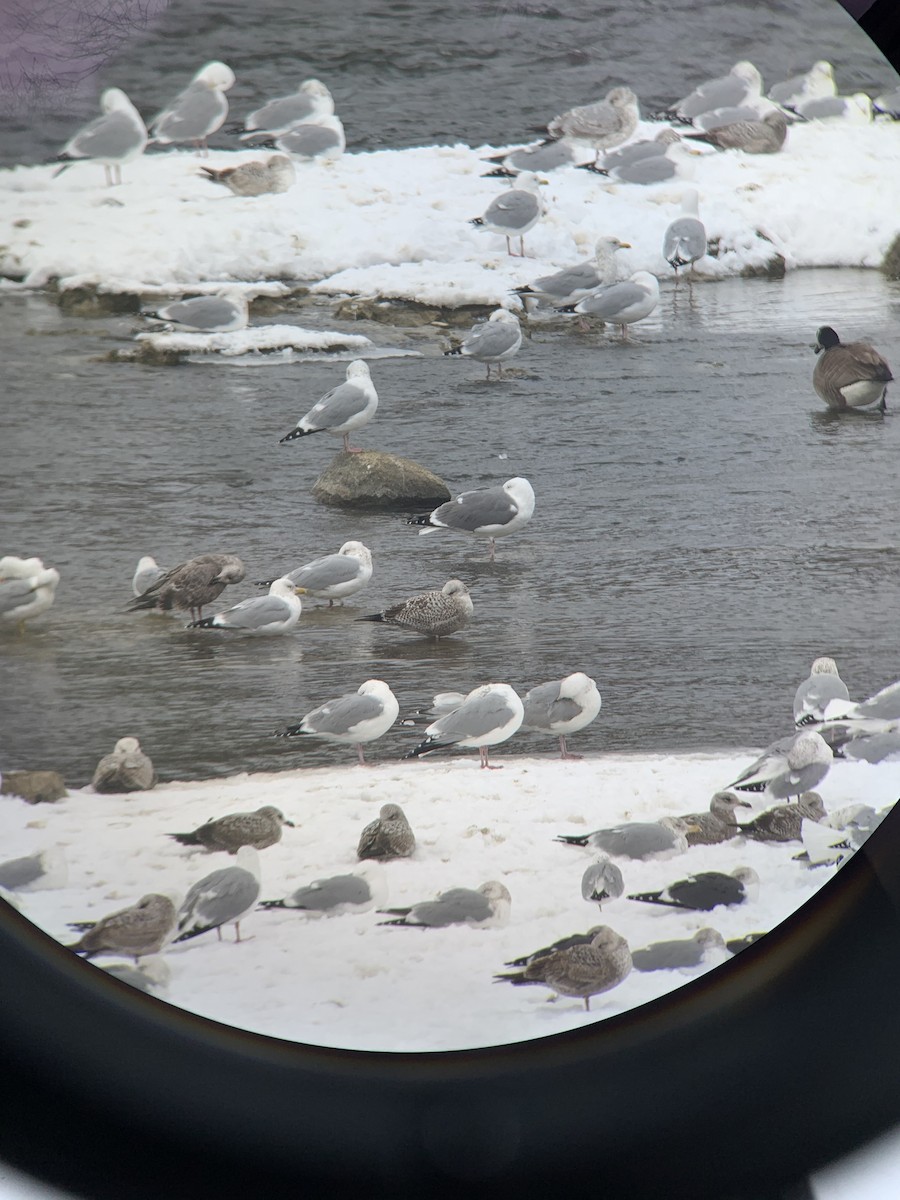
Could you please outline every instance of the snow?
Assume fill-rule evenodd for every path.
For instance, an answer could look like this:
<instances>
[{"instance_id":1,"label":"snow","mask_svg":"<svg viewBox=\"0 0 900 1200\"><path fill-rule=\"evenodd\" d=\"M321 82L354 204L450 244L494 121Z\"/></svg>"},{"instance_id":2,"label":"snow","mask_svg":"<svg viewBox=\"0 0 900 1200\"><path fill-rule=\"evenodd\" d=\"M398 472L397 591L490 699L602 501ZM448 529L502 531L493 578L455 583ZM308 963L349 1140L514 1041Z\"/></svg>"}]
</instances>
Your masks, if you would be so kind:
<instances>
[{"instance_id":1,"label":"snow","mask_svg":"<svg viewBox=\"0 0 900 1200\"><path fill-rule=\"evenodd\" d=\"M627 893L656 889L696 871L751 865L762 879L758 900L733 908L695 914L622 899L598 907L581 899L580 876L596 852L554 842L555 835L704 809L715 791L728 784L759 751L641 756L602 754L564 763L556 757L517 757L511 744L494 754L503 770L481 771L474 754L362 767L342 765L347 751L335 747L336 766L158 786L152 792L107 797L82 788L53 805L33 807L12 796L0 803L0 839L9 858L60 845L69 863L66 887L20 893L23 911L34 923L66 943L76 939L65 923L99 918L153 891L184 893L195 881L234 859L184 849L164 835L191 829L211 818L274 803L298 826L260 854L263 899L280 898L307 881L354 870L359 833L387 801L401 804L418 838L413 857L384 863L389 907L408 905L454 886L475 888L493 878L505 884L512 896L511 919L504 928L452 927L440 931L382 926L375 911L314 918L293 910L256 911L241 924L246 941L235 945L231 927L220 944L212 933L166 950L172 976L167 999L178 1006L239 1027L304 1043L376 1051L433 1051L478 1047L536 1038L582 1026L637 1006L696 977L703 969L631 974L618 988L593 999L589 1014L577 998L548 1003L548 989L493 983L504 962L597 924L609 924L634 947L690 935L709 924L727 938L771 929L812 896L839 868L810 869L791 860L801 844L765 845L739 839L712 847L695 847L666 861L619 861ZM829 812L861 800L880 809L900 795L900 763L836 762L819 789ZM754 808L739 810L743 821L769 805L763 798L750 796Z\"/></svg>"}]
</instances>

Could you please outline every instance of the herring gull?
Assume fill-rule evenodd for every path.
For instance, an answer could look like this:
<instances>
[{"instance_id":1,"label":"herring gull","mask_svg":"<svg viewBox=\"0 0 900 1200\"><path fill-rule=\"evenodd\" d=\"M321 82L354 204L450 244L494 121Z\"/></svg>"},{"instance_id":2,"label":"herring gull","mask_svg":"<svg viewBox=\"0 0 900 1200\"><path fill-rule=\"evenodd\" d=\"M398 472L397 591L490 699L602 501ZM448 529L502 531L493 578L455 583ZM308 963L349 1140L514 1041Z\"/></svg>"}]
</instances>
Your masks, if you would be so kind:
<instances>
[{"instance_id":1,"label":"herring gull","mask_svg":"<svg viewBox=\"0 0 900 1200\"><path fill-rule=\"evenodd\" d=\"M780 111L773 111L761 119L740 121L730 124L716 127L708 132L686 134L685 137L691 140L704 142L720 150L737 149L749 154L769 154L778 152L784 144L787 130L788 118Z\"/></svg>"},{"instance_id":2,"label":"herring gull","mask_svg":"<svg viewBox=\"0 0 900 1200\"><path fill-rule=\"evenodd\" d=\"M213 629L256 636L288 633L298 623L302 609L300 595L305 589L299 588L287 577L281 577L271 584L268 595L248 598L223 611L190 623L186 628Z\"/></svg>"},{"instance_id":3,"label":"herring gull","mask_svg":"<svg viewBox=\"0 0 900 1200\"><path fill-rule=\"evenodd\" d=\"M415 849L416 841L415 836L403 811L399 805L392 803L381 805L378 818L367 824L362 831L357 848L357 859L388 860L411 856Z\"/></svg>"},{"instance_id":4,"label":"herring gull","mask_svg":"<svg viewBox=\"0 0 900 1200\"><path fill-rule=\"evenodd\" d=\"M286 818L279 808L266 804L254 811L234 813L207 822L190 832L167 834L180 844L187 846L201 846L210 851L225 851L233 855L245 844L259 851L281 841L284 825L294 828L294 822Z\"/></svg>"},{"instance_id":5,"label":"herring gull","mask_svg":"<svg viewBox=\"0 0 900 1200\"><path fill-rule=\"evenodd\" d=\"M708 962L710 958L723 957L728 953L724 939L717 930L706 927L700 929L690 938L653 943L644 948L632 951L632 958L634 969L641 972L650 972L660 970L692 968Z\"/></svg>"},{"instance_id":6,"label":"herring gull","mask_svg":"<svg viewBox=\"0 0 900 1200\"><path fill-rule=\"evenodd\" d=\"M298 123L279 135L275 140L275 144L278 149L296 158L307 161L319 160L329 162L341 157L346 145L345 131L342 123L336 115L326 115L311 121Z\"/></svg>"},{"instance_id":7,"label":"herring gull","mask_svg":"<svg viewBox=\"0 0 900 1200\"><path fill-rule=\"evenodd\" d=\"M707 254L707 237L706 230L698 215L698 193L692 188L682 194L682 214L671 222L665 231L663 243L663 256L674 269L677 283L679 267L690 267L693 275L694 264Z\"/></svg>"},{"instance_id":8,"label":"herring gull","mask_svg":"<svg viewBox=\"0 0 900 1200\"><path fill-rule=\"evenodd\" d=\"M156 773L150 758L141 748L139 740L131 735L118 739L112 752L102 757L95 768L91 784L95 792L103 794L118 794L152 789L157 781Z\"/></svg>"},{"instance_id":9,"label":"herring gull","mask_svg":"<svg viewBox=\"0 0 900 1200\"><path fill-rule=\"evenodd\" d=\"M834 328L823 326L817 330L815 352L818 357L813 374L813 385L818 395L830 409L840 410L865 407L876 403L883 413L886 408L886 390L893 377L890 367L881 354L866 342L842 343Z\"/></svg>"},{"instance_id":10,"label":"herring gull","mask_svg":"<svg viewBox=\"0 0 900 1200\"><path fill-rule=\"evenodd\" d=\"M426 738L403 757L408 758L418 757L452 746L463 748L479 748L481 768L500 769L489 764L488 748L509 740L521 725L524 713L522 701L512 687L506 684L486 684L476 688L467 695L461 705L432 723L425 730Z\"/></svg>"},{"instance_id":11,"label":"herring gull","mask_svg":"<svg viewBox=\"0 0 900 1200\"><path fill-rule=\"evenodd\" d=\"M280 439L280 443L287 443L308 435L323 432L343 437L343 448L345 453L358 453L359 449L350 447L349 434L369 422L375 415L378 405L378 395L372 382L369 367L364 360L353 360L346 369L346 381L327 392L299 421L292 431Z\"/></svg>"},{"instance_id":12,"label":"herring gull","mask_svg":"<svg viewBox=\"0 0 900 1200\"><path fill-rule=\"evenodd\" d=\"M876 97L873 103L874 107L877 112L882 113L894 119L900 119L900 85Z\"/></svg>"},{"instance_id":13,"label":"herring gull","mask_svg":"<svg viewBox=\"0 0 900 1200\"><path fill-rule=\"evenodd\" d=\"M24 633L26 621L43 614L53 605L61 576L55 568L45 568L40 558L21 559L15 556L4 556L0 561L0 622L15 623L20 635Z\"/></svg>"},{"instance_id":14,"label":"herring gull","mask_svg":"<svg viewBox=\"0 0 900 1200\"><path fill-rule=\"evenodd\" d=\"M506 238L508 256L516 256L511 248L511 239L518 236L520 243L519 257L524 257L524 235L534 227L543 215L544 207L540 189L540 180L534 172L524 171L516 177L514 187L492 201L482 216L470 220L470 224L481 230L501 235Z\"/></svg>"},{"instance_id":15,"label":"herring gull","mask_svg":"<svg viewBox=\"0 0 900 1200\"><path fill-rule=\"evenodd\" d=\"M399 713L398 701L386 683L374 678L363 683L356 692L345 694L329 701L306 714L300 723L275 734L280 737L310 735L345 744L355 745L360 765L366 765L362 746L383 736L396 720Z\"/></svg>"},{"instance_id":16,"label":"herring gull","mask_svg":"<svg viewBox=\"0 0 900 1200\"><path fill-rule=\"evenodd\" d=\"M691 813L679 818L693 827L686 834L688 846L699 845L716 845L737 836L739 828L735 813L735 807L752 807L749 803L733 793L726 791L714 793L707 812Z\"/></svg>"},{"instance_id":17,"label":"herring gull","mask_svg":"<svg viewBox=\"0 0 900 1200\"><path fill-rule=\"evenodd\" d=\"M286 154L272 154L265 161L255 160L228 167L216 168L201 166L200 170L210 181L226 187L235 195L244 197L287 192L295 181L296 175L292 160Z\"/></svg>"},{"instance_id":18,"label":"herring gull","mask_svg":"<svg viewBox=\"0 0 900 1200\"><path fill-rule=\"evenodd\" d=\"M496 881L488 881L475 890L466 888L453 888L438 894L434 900L421 902L405 907L382 909L377 911L394 919L378 923L382 925L427 928L440 928L455 924L478 925L484 927L494 927L506 924L509 918L511 902L510 893L504 885Z\"/></svg>"},{"instance_id":19,"label":"herring gull","mask_svg":"<svg viewBox=\"0 0 900 1200\"><path fill-rule=\"evenodd\" d=\"M624 891L624 882L621 870L607 856L602 856L584 871L581 882L581 891L583 899L597 904L602 911L603 902L621 897Z\"/></svg>"},{"instance_id":20,"label":"herring gull","mask_svg":"<svg viewBox=\"0 0 900 1200\"><path fill-rule=\"evenodd\" d=\"M628 326L646 318L656 309L659 301L659 289L657 277L648 271L637 271L627 280L599 288L574 305L560 306L559 311L570 312L584 316L592 315L604 321L619 325L623 342L627 340Z\"/></svg>"},{"instance_id":21,"label":"herring gull","mask_svg":"<svg viewBox=\"0 0 900 1200\"><path fill-rule=\"evenodd\" d=\"M771 745L728 786L729 790L752 792L764 792L776 799L785 800L816 787L826 776L833 760L832 750L817 731L806 730L777 740Z\"/></svg>"},{"instance_id":22,"label":"herring gull","mask_svg":"<svg viewBox=\"0 0 900 1200\"><path fill-rule=\"evenodd\" d=\"M139 559L132 581L132 590L135 598L141 595L166 574L166 570L160 567L152 556L146 555Z\"/></svg>"},{"instance_id":23,"label":"herring gull","mask_svg":"<svg viewBox=\"0 0 900 1200\"><path fill-rule=\"evenodd\" d=\"M832 828L826 824L816 821L805 820L801 822L800 837L804 848L802 852L793 856L793 860L806 862L810 869L821 866L838 865L854 852L849 836L844 831Z\"/></svg>"},{"instance_id":24,"label":"herring gull","mask_svg":"<svg viewBox=\"0 0 900 1200\"><path fill-rule=\"evenodd\" d=\"M593 926L587 932L564 936L547 946L505 962L504 965L521 967L526 966L559 951L582 945L589 945L593 939L604 927L600 926Z\"/></svg>"},{"instance_id":25,"label":"herring gull","mask_svg":"<svg viewBox=\"0 0 900 1200\"><path fill-rule=\"evenodd\" d=\"M832 700L849 700L849 692L846 685L839 675L837 666L833 658L824 656L815 659L812 664L809 677L798 686L793 703L794 722L797 728L820 723L824 720L825 709Z\"/></svg>"},{"instance_id":26,"label":"herring gull","mask_svg":"<svg viewBox=\"0 0 900 1200\"><path fill-rule=\"evenodd\" d=\"M431 534L437 529L445 529L488 539L490 547L489 560L494 560L496 538L507 536L521 528L531 520L535 504L534 492L528 480L521 477L515 477L498 486L461 493L454 499L441 505L430 513L407 519L409 525L424 526L419 534Z\"/></svg>"},{"instance_id":27,"label":"herring gull","mask_svg":"<svg viewBox=\"0 0 900 1200\"><path fill-rule=\"evenodd\" d=\"M174 608L190 611L192 620L202 617L202 608L215 601L228 585L242 582L245 572L244 564L238 556L227 554L203 554L179 564L168 571L130 604L129 611L152 609L169 612Z\"/></svg>"},{"instance_id":28,"label":"herring gull","mask_svg":"<svg viewBox=\"0 0 900 1200\"><path fill-rule=\"evenodd\" d=\"M147 994L161 996L166 992L171 976L171 970L162 955L152 955L144 958L142 962L129 963L121 962L98 964L108 975Z\"/></svg>"},{"instance_id":29,"label":"herring gull","mask_svg":"<svg viewBox=\"0 0 900 1200\"><path fill-rule=\"evenodd\" d=\"M235 82L234 73L225 63L212 61L199 70L185 89L151 123L152 138L156 143L193 142L199 150L205 150L207 138L223 124L228 112L228 102L224 94Z\"/></svg>"},{"instance_id":30,"label":"herring gull","mask_svg":"<svg viewBox=\"0 0 900 1200\"><path fill-rule=\"evenodd\" d=\"M505 308L494 310L486 322L477 322L460 344L444 352L444 356L460 355L485 364L488 378L490 380L491 365L496 363L498 376L502 379L502 363L516 355L522 344L522 333L518 318Z\"/></svg>"},{"instance_id":31,"label":"herring gull","mask_svg":"<svg viewBox=\"0 0 900 1200\"><path fill-rule=\"evenodd\" d=\"M64 853L61 848L55 847L6 861L0 863L0 888L15 892L22 890L52 889L65 886L67 878L67 866Z\"/></svg>"},{"instance_id":32,"label":"herring gull","mask_svg":"<svg viewBox=\"0 0 900 1200\"><path fill-rule=\"evenodd\" d=\"M708 911L720 906L735 906L758 898L759 878L754 868L742 866L734 869L730 874L715 871L701 872L678 881L661 890L628 895L629 899L696 911Z\"/></svg>"},{"instance_id":33,"label":"herring gull","mask_svg":"<svg viewBox=\"0 0 900 1200\"><path fill-rule=\"evenodd\" d=\"M344 543L336 553L315 559L286 574L285 578L289 579L305 593L319 599L327 599L330 608L337 601L342 604L343 600L363 589L371 579L373 571L371 551L359 541L349 541ZM257 581L257 586L270 586L272 581Z\"/></svg>"},{"instance_id":34,"label":"herring gull","mask_svg":"<svg viewBox=\"0 0 900 1200\"><path fill-rule=\"evenodd\" d=\"M436 639L448 636L464 628L470 621L474 608L467 585L457 579L451 579L438 590L418 594L405 601L392 606L378 613L361 617L360 621L383 623L412 631Z\"/></svg>"},{"instance_id":35,"label":"herring gull","mask_svg":"<svg viewBox=\"0 0 900 1200\"><path fill-rule=\"evenodd\" d=\"M243 123L243 130L249 134L263 132L275 135L285 132L296 124L334 113L334 103L329 89L318 79L311 78L302 82L295 93L273 99L248 114Z\"/></svg>"},{"instance_id":36,"label":"herring gull","mask_svg":"<svg viewBox=\"0 0 900 1200\"><path fill-rule=\"evenodd\" d=\"M640 117L637 96L629 87L617 87L610 90L604 99L595 103L570 109L549 122L547 127L549 135L556 138L566 138L587 143L595 150L595 164L599 158L600 153L625 142L636 130Z\"/></svg>"},{"instance_id":37,"label":"herring gull","mask_svg":"<svg viewBox=\"0 0 900 1200\"><path fill-rule=\"evenodd\" d=\"M190 888L177 914L177 936L173 939L176 943L197 937L215 928L218 940L222 940L221 926L228 924L235 925L235 942L240 942L240 922L257 905L260 889L260 871L257 851L246 844L238 850L236 864L210 873Z\"/></svg>"},{"instance_id":38,"label":"herring gull","mask_svg":"<svg viewBox=\"0 0 900 1200\"><path fill-rule=\"evenodd\" d=\"M797 104L795 110L798 115L807 121L816 120L840 120L855 124L870 124L874 118L872 99L865 92L858 92L847 96L831 95L804 100Z\"/></svg>"},{"instance_id":39,"label":"herring gull","mask_svg":"<svg viewBox=\"0 0 900 1200\"><path fill-rule=\"evenodd\" d=\"M208 333L223 333L239 331L247 326L249 318L249 308L246 290L238 287L226 287L214 294L197 296L184 300L176 301L151 311L144 311L142 315L175 324L188 331Z\"/></svg>"},{"instance_id":40,"label":"herring gull","mask_svg":"<svg viewBox=\"0 0 900 1200\"><path fill-rule=\"evenodd\" d=\"M554 139L548 139L535 144L517 148L484 158L482 161L495 164L495 168L481 177L514 178L522 172L542 173L575 164L575 151L566 141Z\"/></svg>"},{"instance_id":41,"label":"herring gull","mask_svg":"<svg viewBox=\"0 0 900 1200\"><path fill-rule=\"evenodd\" d=\"M290 894L281 899L260 901L259 907L268 910L287 909L304 911L311 914L333 916L351 912L362 912L384 902L387 897L387 886L383 869L375 862L361 866L354 872L314 880L310 883L297 888Z\"/></svg>"},{"instance_id":42,"label":"herring gull","mask_svg":"<svg viewBox=\"0 0 900 1200\"><path fill-rule=\"evenodd\" d=\"M780 843L800 840L802 820L820 822L826 817L826 811L820 795L812 790L802 793L795 803L779 805L762 812L750 821L740 825L738 831L740 835L759 842Z\"/></svg>"},{"instance_id":43,"label":"herring gull","mask_svg":"<svg viewBox=\"0 0 900 1200\"><path fill-rule=\"evenodd\" d=\"M835 95L836 89L832 63L820 59L808 70L772 86L768 93L769 100L788 108L794 108L804 101L822 97Z\"/></svg>"},{"instance_id":44,"label":"herring gull","mask_svg":"<svg viewBox=\"0 0 900 1200\"><path fill-rule=\"evenodd\" d=\"M559 835L554 840L568 845L591 846L604 850L607 854L635 859L666 858L685 852L688 848L687 835L692 826L679 818L664 818L656 822L630 822L580 835Z\"/></svg>"},{"instance_id":45,"label":"herring gull","mask_svg":"<svg viewBox=\"0 0 900 1200\"><path fill-rule=\"evenodd\" d=\"M531 297L556 307L577 303L599 287L610 285L616 281L616 270L615 255L618 250L631 248L631 244L612 236L603 236L596 241L594 258L579 263L550 275L537 278L530 284L513 290L523 301Z\"/></svg>"},{"instance_id":46,"label":"herring gull","mask_svg":"<svg viewBox=\"0 0 900 1200\"><path fill-rule=\"evenodd\" d=\"M664 115L689 123L702 114L718 108L744 105L747 101L759 98L762 91L762 78L757 68L748 61L744 60L735 64L726 75L703 83L682 99L670 107Z\"/></svg>"},{"instance_id":47,"label":"herring gull","mask_svg":"<svg viewBox=\"0 0 900 1200\"><path fill-rule=\"evenodd\" d=\"M569 751L567 745L567 735L577 732L595 720L601 710L601 697L595 681L582 672L575 672L562 679L538 685L527 692L524 698L524 718L522 724L522 729L554 735L559 738L560 756L564 759L577 759L582 757Z\"/></svg>"},{"instance_id":48,"label":"herring gull","mask_svg":"<svg viewBox=\"0 0 900 1200\"><path fill-rule=\"evenodd\" d=\"M83 158L102 163L108 187L122 182L121 166L141 156L147 144L148 134L142 118L124 91L117 88L107 88L100 96L101 115L77 132L64 147L58 159L69 162Z\"/></svg>"},{"instance_id":49,"label":"herring gull","mask_svg":"<svg viewBox=\"0 0 900 1200\"><path fill-rule=\"evenodd\" d=\"M136 960L142 956L156 954L169 940L175 927L176 917L175 905L168 896L150 892L133 905L94 922L70 923L70 928L84 931L79 941L67 947L88 958L98 954L116 953L129 955Z\"/></svg>"},{"instance_id":50,"label":"herring gull","mask_svg":"<svg viewBox=\"0 0 900 1200\"><path fill-rule=\"evenodd\" d=\"M576 944L535 959L520 971L495 975L495 982L507 981L515 985L545 985L558 995L577 997L584 1000L585 1011L590 1011L590 998L616 987L631 971L632 959L627 941L607 926L600 926L589 944Z\"/></svg>"}]
</instances>

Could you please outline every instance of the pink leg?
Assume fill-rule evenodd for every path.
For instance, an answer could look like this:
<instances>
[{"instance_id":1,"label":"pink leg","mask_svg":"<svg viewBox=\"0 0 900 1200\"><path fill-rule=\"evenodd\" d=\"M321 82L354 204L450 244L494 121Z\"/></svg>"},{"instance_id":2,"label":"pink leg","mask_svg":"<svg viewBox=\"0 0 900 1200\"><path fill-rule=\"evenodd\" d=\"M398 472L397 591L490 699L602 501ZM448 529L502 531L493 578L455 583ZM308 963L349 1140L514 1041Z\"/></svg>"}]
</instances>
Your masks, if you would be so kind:
<instances>
[{"instance_id":1,"label":"pink leg","mask_svg":"<svg viewBox=\"0 0 900 1200\"><path fill-rule=\"evenodd\" d=\"M349 433L345 432L343 435L343 448L346 453L354 454L363 452L363 448L355 448L350 446L349 441Z\"/></svg>"},{"instance_id":2,"label":"pink leg","mask_svg":"<svg viewBox=\"0 0 900 1200\"><path fill-rule=\"evenodd\" d=\"M480 767L483 769L502 769L502 766L490 764L488 760L488 747L480 747Z\"/></svg>"},{"instance_id":3,"label":"pink leg","mask_svg":"<svg viewBox=\"0 0 900 1200\"><path fill-rule=\"evenodd\" d=\"M220 943L222 940L221 927L217 926L216 929L217 935L217 939Z\"/></svg>"},{"instance_id":4,"label":"pink leg","mask_svg":"<svg viewBox=\"0 0 900 1200\"><path fill-rule=\"evenodd\" d=\"M356 747L357 748L359 765L364 766L368 765L364 757L363 744L359 743Z\"/></svg>"},{"instance_id":5,"label":"pink leg","mask_svg":"<svg viewBox=\"0 0 900 1200\"><path fill-rule=\"evenodd\" d=\"M559 740L561 755L561 759L578 760L583 759L582 755L573 753L568 751L566 738L565 735L560 735Z\"/></svg>"},{"instance_id":6,"label":"pink leg","mask_svg":"<svg viewBox=\"0 0 900 1200\"><path fill-rule=\"evenodd\" d=\"M489 561L493 563L495 556L495 539L490 537L489 542L490 551L489 554Z\"/></svg>"}]
</instances>

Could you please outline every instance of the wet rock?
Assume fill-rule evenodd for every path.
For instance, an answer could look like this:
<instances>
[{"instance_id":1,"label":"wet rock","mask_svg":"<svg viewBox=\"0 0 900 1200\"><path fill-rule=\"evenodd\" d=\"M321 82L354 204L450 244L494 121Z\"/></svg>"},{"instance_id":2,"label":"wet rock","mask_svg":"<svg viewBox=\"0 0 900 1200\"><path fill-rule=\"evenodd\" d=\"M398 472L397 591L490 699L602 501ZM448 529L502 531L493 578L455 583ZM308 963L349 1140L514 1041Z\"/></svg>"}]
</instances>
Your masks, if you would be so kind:
<instances>
[{"instance_id":1,"label":"wet rock","mask_svg":"<svg viewBox=\"0 0 900 1200\"><path fill-rule=\"evenodd\" d=\"M356 453L339 453L317 480L312 493L320 503L344 507L390 509L433 508L451 498L450 491L438 476L415 461L379 451L363 451Z\"/></svg>"},{"instance_id":2,"label":"wet rock","mask_svg":"<svg viewBox=\"0 0 900 1200\"><path fill-rule=\"evenodd\" d=\"M742 278L761 278L775 280L784 279L786 272L786 260L781 254L776 253L764 263L754 266L745 266L740 273Z\"/></svg>"},{"instance_id":3,"label":"wet rock","mask_svg":"<svg viewBox=\"0 0 900 1200\"><path fill-rule=\"evenodd\" d=\"M19 771L5 772L0 783L0 794L18 796L29 804L52 803L68 795L63 777L55 771L39 771Z\"/></svg>"},{"instance_id":4,"label":"wet rock","mask_svg":"<svg viewBox=\"0 0 900 1200\"><path fill-rule=\"evenodd\" d=\"M481 305L465 305L454 309L427 305L414 301L377 298L352 297L339 302L335 309L335 316L340 319L353 320L364 320L404 327L417 327L437 323L455 327L469 328L476 319L489 315L494 307Z\"/></svg>"},{"instance_id":5,"label":"wet rock","mask_svg":"<svg viewBox=\"0 0 900 1200\"><path fill-rule=\"evenodd\" d=\"M58 292L56 298L60 310L70 316L97 318L115 315L139 313L141 306L141 298L137 293L125 292L120 293L99 291L96 287L73 287Z\"/></svg>"},{"instance_id":6,"label":"wet rock","mask_svg":"<svg viewBox=\"0 0 900 1200\"><path fill-rule=\"evenodd\" d=\"M900 279L900 234L898 234L888 249L881 264L881 269L888 278L894 280Z\"/></svg>"},{"instance_id":7,"label":"wet rock","mask_svg":"<svg viewBox=\"0 0 900 1200\"><path fill-rule=\"evenodd\" d=\"M187 359L187 352L168 349L159 349L148 341L142 341L131 346L114 349L103 355L97 357L92 361L120 363L124 362L145 364L155 366L174 366L182 364Z\"/></svg>"}]
</instances>

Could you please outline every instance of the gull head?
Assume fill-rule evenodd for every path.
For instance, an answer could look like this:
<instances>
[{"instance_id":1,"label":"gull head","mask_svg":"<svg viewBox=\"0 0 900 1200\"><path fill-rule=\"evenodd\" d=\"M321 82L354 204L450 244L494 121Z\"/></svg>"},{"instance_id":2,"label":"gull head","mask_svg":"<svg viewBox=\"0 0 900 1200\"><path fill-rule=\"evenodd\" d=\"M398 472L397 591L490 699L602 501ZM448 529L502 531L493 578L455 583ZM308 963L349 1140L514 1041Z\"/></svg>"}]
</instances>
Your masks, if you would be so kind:
<instances>
[{"instance_id":1,"label":"gull head","mask_svg":"<svg viewBox=\"0 0 900 1200\"><path fill-rule=\"evenodd\" d=\"M132 736L126 736L117 741L114 748L114 753L120 757L126 757L140 752L140 744L138 739Z\"/></svg>"},{"instance_id":2,"label":"gull head","mask_svg":"<svg viewBox=\"0 0 900 1200\"><path fill-rule=\"evenodd\" d=\"M526 510L530 513L534 511L535 497L532 486L528 480L522 477L515 477L508 480L502 485L504 490L516 504L519 509L520 513Z\"/></svg>"},{"instance_id":3,"label":"gull head","mask_svg":"<svg viewBox=\"0 0 900 1200\"><path fill-rule=\"evenodd\" d=\"M796 737L786 757L788 765L792 770L797 770L817 762L822 763L831 763L833 756L831 749L819 733L815 731L809 731L800 734Z\"/></svg>"},{"instance_id":4,"label":"gull head","mask_svg":"<svg viewBox=\"0 0 900 1200\"><path fill-rule=\"evenodd\" d=\"M245 568L241 559L236 556L228 555L224 564L212 581L215 583L232 584L237 583L242 581L245 575Z\"/></svg>"},{"instance_id":5,"label":"gull head","mask_svg":"<svg viewBox=\"0 0 900 1200\"><path fill-rule=\"evenodd\" d=\"M595 255L597 259L605 260L617 251L621 249L628 249L632 248L630 243L624 242L614 236L603 236L598 239L595 244Z\"/></svg>"},{"instance_id":6,"label":"gull head","mask_svg":"<svg viewBox=\"0 0 900 1200\"><path fill-rule=\"evenodd\" d=\"M272 582L269 588L269 595L284 599L294 596L299 596L307 594L307 589L301 587L297 587L287 575Z\"/></svg>"},{"instance_id":7,"label":"gull head","mask_svg":"<svg viewBox=\"0 0 900 1200\"><path fill-rule=\"evenodd\" d=\"M348 381L354 379L371 379L370 371L366 362L360 359L352 361L348 366L346 372L346 377Z\"/></svg>"},{"instance_id":8,"label":"gull head","mask_svg":"<svg viewBox=\"0 0 900 1200\"><path fill-rule=\"evenodd\" d=\"M637 105L637 96L631 88L623 86L619 86L610 90L606 97L607 103L616 108L625 108Z\"/></svg>"},{"instance_id":9,"label":"gull head","mask_svg":"<svg viewBox=\"0 0 900 1200\"><path fill-rule=\"evenodd\" d=\"M466 584L457 579L451 579L444 584L441 590L442 595L450 597L455 596L468 596L470 592Z\"/></svg>"},{"instance_id":10,"label":"gull head","mask_svg":"<svg viewBox=\"0 0 900 1200\"><path fill-rule=\"evenodd\" d=\"M810 675L826 674L836 676L840 675L835 661L832 657L818 657L812 664Z\"/></svg>"},{"instance_id":11,"label":"gull head","mask_svg":"<svg viewBox=\"0 0 900 1200\"><path fill-rule=\"evenodd\" d=\"M505 308L501 308L494 311L488 318L489 322L493 322L505 324L518 327L519 323L518 317L509 310Z\"/></svg>"},{"instance_id":12,"label":"gull head","mask_svg":"<svg viewBox=\"0 0 900 1200\"><path fill-rule=\"evenodd\" d=\"M281 810L274 806L268 805L256 810L256 815L274 820L280 825L286 825L293 828L295 827L294 823L285 817Z\"/></svg>"},{"instance_id":13,"label":"gull head","mask_svg":"<svg viewBox=\"0 0 900 1200\"><path fill-rule=\"evenodd\" d=\"M582 672L576 672L567 676L561 680L559 691L560 697L579 701L583 696L597 691L596 682Z\"/></svg>"},{"instance_id":14,"label":"gull head","mask_svg":"<svg viewBox=\"0 0 900 1200\"><path fill-rule=\"evenodd\" d=\"M338 552L339 555L344 556L353 557L357 559L365 566L371 567L372 563L372 556L371 552L363 543L356 541L348 541L341 546Z\"/></svg>"},{"instance_id":15,"label":"gull head","mask_svg":"<svg viewBox=\"0 0 900 1200\"><path fill-rule=\"evenodd\" d=\"M761 91L762 87L762 78L758 69L750 62L746 60L742 60L734 65L731 70L730 74Z\"/></svg>"},{"instance_id":16,"label":"gull head","mask_svg":"<svg viewBox=\"0 0 900 1200\"><path fill-rule=\"evenodd\" d=\"M207 64L196 73L192 82L204 85L212 90L227 91L235 84L235 76L230 67L220 61L215 60Z\"/></svg>"}]
</instances>

